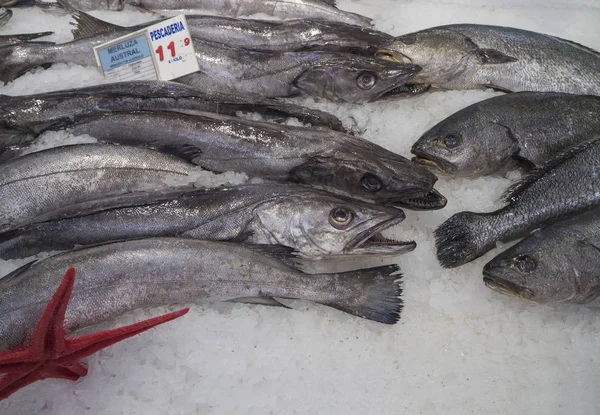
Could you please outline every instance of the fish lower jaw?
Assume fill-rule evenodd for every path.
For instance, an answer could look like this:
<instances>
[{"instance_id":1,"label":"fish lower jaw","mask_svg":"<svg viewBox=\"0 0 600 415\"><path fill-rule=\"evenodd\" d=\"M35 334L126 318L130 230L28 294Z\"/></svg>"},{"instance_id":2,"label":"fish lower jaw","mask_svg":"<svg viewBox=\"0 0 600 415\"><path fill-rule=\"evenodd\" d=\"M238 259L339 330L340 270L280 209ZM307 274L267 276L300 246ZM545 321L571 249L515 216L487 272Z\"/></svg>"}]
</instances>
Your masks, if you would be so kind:
<instances>
[{"instance_id":1,"label":"fish lower jaw","mask_svg":"<svg viewBox=\"0 0 600 415\"><path fill-rule=\"evenodd\" d=\"M420 165L425 167L432 168L442 173L446 173L443 169L440 164L439 164L434 160L433 160L419 156L412 157L412 161Z\"/></svg>"},{"instance_id":2,"label":"fish lower jaw","mask_svg":"<svg viewBox=\"0 0 600 415\"><path fill-rule=\"evenodd\" d=\"M400 53L393 51L389 49L379 49L375 55L376 58L393 62L409 64L413 63L410 58Z\"/></svg>"},{"instance_id":3,"label":"fish lower jaw","mask_svg":"<svg viewBox=\"0 0 600 415\"><path fill-rule=\"evenodd\" d=\"M412 241L400 241L390 238L386 238L379 232L374 234L359 245L349 250L353 254L388 254L392 255L412 251L416 248L416 242Z\"/></svg>"},{"instance_id":4,"label":"fish lower jaw","mask_svg":"<svg viewBox=\"0 0 600 415\"><path fill-rule=\"evenodd\" d=\"M533 296L533 292L528 289L490 275L484 272L483 280L486 286L487 287L495 291L508 296L517 297L524 300L532 301Z\"/></svg>"}]
</instances>

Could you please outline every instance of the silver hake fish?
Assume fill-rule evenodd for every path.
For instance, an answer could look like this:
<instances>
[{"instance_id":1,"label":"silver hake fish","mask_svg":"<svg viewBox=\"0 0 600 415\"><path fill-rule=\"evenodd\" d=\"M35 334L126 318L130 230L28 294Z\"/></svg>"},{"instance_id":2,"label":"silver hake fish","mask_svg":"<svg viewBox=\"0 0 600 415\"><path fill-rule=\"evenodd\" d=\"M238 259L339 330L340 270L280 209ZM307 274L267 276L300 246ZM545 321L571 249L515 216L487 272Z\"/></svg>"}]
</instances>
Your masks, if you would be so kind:
<instances>
[{"instance_id":1,"label":"silver hake fish","mask_svg":"<svg viewBox=\"0 0 600 415\"><path fill-rule=\"evenodd\" d=\"M400 285L395 281L400 278L398 265L393 265L334 274L309 275L288 266L275 257L290 258L290 249L277 246L257 246L176 238L152 238L102 245L61 254L23 267L0 280L0 351L21 345L38 320L45 306L68 268L74 266L77 273L72 295L66 311L67 332L109 320L136 308L186 303L206 299L218 301L230 300L271 305L282 305L273 298L302 299L333 307L356 316L391 325L398 321L402 306Z\"/></svg>"}]
</instances>

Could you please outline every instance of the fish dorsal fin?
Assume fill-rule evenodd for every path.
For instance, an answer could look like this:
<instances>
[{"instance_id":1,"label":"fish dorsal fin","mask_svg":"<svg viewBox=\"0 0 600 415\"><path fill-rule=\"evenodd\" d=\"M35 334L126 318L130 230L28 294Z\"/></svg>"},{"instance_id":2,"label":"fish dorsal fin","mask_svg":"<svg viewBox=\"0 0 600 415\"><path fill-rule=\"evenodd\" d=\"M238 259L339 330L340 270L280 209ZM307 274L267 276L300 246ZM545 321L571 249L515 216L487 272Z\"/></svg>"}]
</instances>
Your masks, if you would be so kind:
<instances>
[{"instance_id":1,"label":"fish dorsal fin","mask_svg":"<svg viewBox=\"0 0 600 415\"><path fill-rule=\"evenodd\" d=\"M120 26L103 21L83 12L78 11L71 14L71 15L76 21L71 23L76 28L71 31L74 37L74 40L77 40L97 35L97 34L113 32L124 29Z\"/></svg>"},{"instance_id":2,"label":"fish dorsal fin","mask_svg":"<svg viewBox=\"0 0 600 415\"><path fill-rule=\"evenodd\" d=\"M532 184L537 181L548 172L575 155L585 150L600 140L600 136L580 144L569 148L558 154L553 158L547 161L531 171L527 176L513 184L506 190L502 196L502 200L509 202L513 202Z\"/></svg>"},{"instance_id":3,"label":"fish dorsal fin","mask_svg":"<svg viewBox=\"0 0 600 415\"><path fill-rule=\"evenodd\" d=\"M336 0L317 0L320 2L336 8L337 8Z\"/></svg>"},{"instance_id":4,"label":"fish dorsal fin","mask_svg":"<svg viewBox=\"0 0 600 415\"><path fill-rule=\"evenodd\" d=\"M591 53L598 55L600 54L597 50L573 41L553 36L549 35L544 35L546 36L553 39L572 46L585 51Z\"/></svg>"},{"instance_id":5,"label":"fish dorsal fin","mask_svg":"<svg viewBox=\"0 0 600 415\"><path fill-rule=\"evenodd\" d=\"M19 276L29 269L34 263L39 262L36 260L34 260L16 269L10 273L0 279L0 289L5 289L19 282Z\"/></svg>"}]
</instances>

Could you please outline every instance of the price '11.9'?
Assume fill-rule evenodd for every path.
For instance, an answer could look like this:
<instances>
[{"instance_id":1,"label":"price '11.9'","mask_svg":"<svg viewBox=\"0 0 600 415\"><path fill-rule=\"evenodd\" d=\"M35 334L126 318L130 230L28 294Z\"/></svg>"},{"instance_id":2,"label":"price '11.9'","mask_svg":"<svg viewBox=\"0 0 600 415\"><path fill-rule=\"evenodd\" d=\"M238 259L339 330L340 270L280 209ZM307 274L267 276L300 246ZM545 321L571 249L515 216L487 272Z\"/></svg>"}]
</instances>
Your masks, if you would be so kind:
<instances>
[{"instance_id":1,"label":"price '11.9'","mask_svg":"<svg viewBox=\"0 0 600 415\"><path fill-rule=\"evenodd\" d=\"M167 45L167 49L171 52L170 53L171 58L176 56L176 50L175 43L176 42L172 41ZM164 50L162 45L161 45L154 51L159 55L159 59L161 62L164 61L165 56L164 55ZM187 46L191 43L189 38L185 38L184 41L184 45Z\"/></svg>"}]
</instances>

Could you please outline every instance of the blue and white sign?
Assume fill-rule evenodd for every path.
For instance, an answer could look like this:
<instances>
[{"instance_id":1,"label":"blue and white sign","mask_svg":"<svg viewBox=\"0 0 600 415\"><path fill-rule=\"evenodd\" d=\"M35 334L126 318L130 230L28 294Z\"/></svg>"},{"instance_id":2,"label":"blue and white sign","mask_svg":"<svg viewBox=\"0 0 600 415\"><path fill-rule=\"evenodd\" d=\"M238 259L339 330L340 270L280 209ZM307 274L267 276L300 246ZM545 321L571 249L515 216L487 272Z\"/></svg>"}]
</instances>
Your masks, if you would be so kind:
<instances>
[{"instance_id":1,"label":"blue and white sign","mask_svg":"<svg viewBox=\"0 0 600 415\"><path fill-rule=\"evenodd\" d=\"M191 37L187 28L187 23L184 16L177 16L94 48L98 64L106 77L116 81L141 80L171 80L199 70Z\"/></svg>"}]
</instances>

